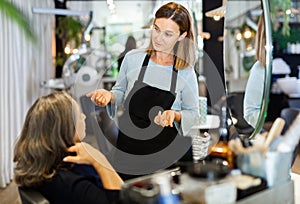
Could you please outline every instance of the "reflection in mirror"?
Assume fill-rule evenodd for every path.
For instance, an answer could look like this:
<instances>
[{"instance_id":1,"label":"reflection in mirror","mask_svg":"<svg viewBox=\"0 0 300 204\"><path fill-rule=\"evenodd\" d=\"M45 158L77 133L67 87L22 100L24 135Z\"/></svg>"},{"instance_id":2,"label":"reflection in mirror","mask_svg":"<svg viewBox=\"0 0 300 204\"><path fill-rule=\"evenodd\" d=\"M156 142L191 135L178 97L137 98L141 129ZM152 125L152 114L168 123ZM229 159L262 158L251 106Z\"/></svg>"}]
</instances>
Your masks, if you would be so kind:
<instances>
[{"instance_id":1,"label":"reflection in mirror","mask_svg":"<svg viewBox=\"0 0 300 204\"><path fill-rule=\"evenodd\" d=\"M228 105L231 110L232 117L235 119L235 126L238 133L251 137L261 130L264 121L264 117L266 110L266 102L269 94L270 74L270 51L267 46L270 41L270 32L269 28L270 24L269 16L266 18L263 17L269 14L269 7L267 1L234 1L228 0L226 6L225 26L224 47L224 61L226 81L228 97ZM266 36L269 37L266 41Z\"/></svg>"},{"instance_id":2,"label":"reflection in mirror","mask_svg":"<svg viewBox=\"0 0 300 204\"><path fill-rule=\"evenodd\" d=\"M245 92L244 99L244 117L247 122L253 127L255 127L257 123L258 118L261 108L262 99L264 87L264 83L263 83L265 76L265 47L264 49L265 43L265 30L263 12L258 21L258 26L256 31L255 54L254 59L255 61L251 68L248 79Z\"/></svg>"}]
</instances>

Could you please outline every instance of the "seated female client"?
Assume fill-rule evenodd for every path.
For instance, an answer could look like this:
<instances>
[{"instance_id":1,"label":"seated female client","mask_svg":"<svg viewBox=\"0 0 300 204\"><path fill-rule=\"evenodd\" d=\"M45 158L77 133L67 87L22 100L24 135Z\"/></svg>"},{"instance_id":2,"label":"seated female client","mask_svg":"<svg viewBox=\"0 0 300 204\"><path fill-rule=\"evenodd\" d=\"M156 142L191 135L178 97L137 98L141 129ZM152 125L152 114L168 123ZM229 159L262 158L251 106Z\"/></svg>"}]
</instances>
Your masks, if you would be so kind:
<instances>
[{"instance_id":1,"label":"seated female client","mask_svg":"<svg viewBox=\"0 0 300 204\"><path fill-rule=\"evenodd\" d=\"M21 186L37 190L51 203L114 203L118 201L118 194L123 181L109 163L103 154L88 144L80 141L85 137L85 115L81 113L79 105L65 92L57 92L37 99L29 110L25 119L24 125L18 140L15 146L14 155L15 168L14 170L16 183Z\"/></svg>"}]
</instances>

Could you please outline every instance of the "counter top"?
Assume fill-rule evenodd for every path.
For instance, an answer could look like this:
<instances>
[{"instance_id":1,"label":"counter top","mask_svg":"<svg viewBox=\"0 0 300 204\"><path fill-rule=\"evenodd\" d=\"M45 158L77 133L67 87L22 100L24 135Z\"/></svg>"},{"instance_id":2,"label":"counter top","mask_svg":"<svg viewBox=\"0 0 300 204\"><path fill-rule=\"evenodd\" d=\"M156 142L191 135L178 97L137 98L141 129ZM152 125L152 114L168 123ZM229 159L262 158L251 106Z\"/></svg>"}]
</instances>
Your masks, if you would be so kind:
<instances>
[{"instance_id":1,"label":"counter top","mask_svg":"<svg viewBox=\"0 0 300 204\"><path fill-rule=\"evenodd\" d=\"M267 203L278 204L300 204L300 175L295 173L290 173L290 180L279 183L276 185L248 196L235 202L237 204L263 204ZM123 198L130 198L127 203L131 203L129 202L132 198L139 200L147 198L144 197L136 191L134 195L128 192L133 192L130 186L131 186L136 182L153 183L153 175L151 176L148 175L134 179L130 181L125 182L122 188L122 195L126 197ZM199 183L203 182L203 180L197 180L196 182L198 186L196 189L190 179L189 182L182 182L180 186L182 193L186 195L186 196L190 196L196 193L200 196L204 196L204 191L202 192L203 185L201 184L199 187ZM172 171L174 175L180 175L175 172L179 172L179 167L178 169L159 172L154 175L158 176L168 176ZM183 176L187 174L182 174L181 181L186 181L191 177ZM187 189L184 183L187 184L190 191L183 192L182 189ZM152 192L155 188L151 189L148 189ZM189 202L180 202L181 204ZM187 192L191 192L190 194L186 194ZM144 199L141 203L145 203ZM228 183L222 183L225 184L230 184ZM216 190L218 188L213 188ZM199 197L196 198L199 199Z\"/></svg>"}]
</instances>

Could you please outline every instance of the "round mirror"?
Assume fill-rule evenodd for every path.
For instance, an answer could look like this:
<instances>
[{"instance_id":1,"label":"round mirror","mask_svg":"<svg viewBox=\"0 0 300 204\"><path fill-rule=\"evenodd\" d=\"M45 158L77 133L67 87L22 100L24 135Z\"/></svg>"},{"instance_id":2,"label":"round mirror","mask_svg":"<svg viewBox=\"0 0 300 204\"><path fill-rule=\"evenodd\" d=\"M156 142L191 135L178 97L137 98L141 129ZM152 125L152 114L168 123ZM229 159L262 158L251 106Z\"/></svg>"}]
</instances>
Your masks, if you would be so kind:
<instances>
[{"instance_id":1,"label":"round mirror","mask_svg":"<svg viewBox=\"0 0 300 204\"><path fill-rule=\"evenodd\" d=\"M243 0L239 1L231 0L226 1L226 12L224 22L224 66L227 96L227 104L230 109L234 124L237 131L240 135L246 135L251 138L255 136L262 128L264 123L267 109L271 79L272 44L271 33L271 27L269 5L268 0Z\"/></svg>"}]
</instances>

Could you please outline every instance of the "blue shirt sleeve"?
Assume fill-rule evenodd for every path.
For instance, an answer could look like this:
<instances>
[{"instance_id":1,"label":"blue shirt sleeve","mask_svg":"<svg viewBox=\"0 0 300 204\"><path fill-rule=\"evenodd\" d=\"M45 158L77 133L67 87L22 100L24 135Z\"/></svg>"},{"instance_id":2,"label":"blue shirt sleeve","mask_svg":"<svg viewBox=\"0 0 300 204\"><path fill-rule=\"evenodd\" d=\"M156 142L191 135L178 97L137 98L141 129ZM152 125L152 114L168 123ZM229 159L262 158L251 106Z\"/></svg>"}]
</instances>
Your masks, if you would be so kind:
<instances>
[{"instance_id":1,"label":"blue shirt sleeve","mask_svg":"<svg viewBox=\"0 0 300 204\"><path fill-rule=\"evenodd\" d=\"M250 73L246 87L244 99L244 117L247 122L253 127L255 127L261 110L262 99L264 90L264 88L265 68L261 66L259 61L257 61L253 66L251 69Z\"/></svg>"}]
</instances>

